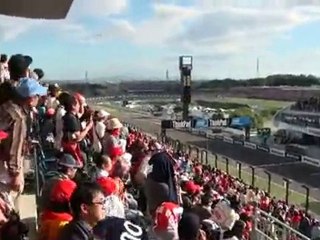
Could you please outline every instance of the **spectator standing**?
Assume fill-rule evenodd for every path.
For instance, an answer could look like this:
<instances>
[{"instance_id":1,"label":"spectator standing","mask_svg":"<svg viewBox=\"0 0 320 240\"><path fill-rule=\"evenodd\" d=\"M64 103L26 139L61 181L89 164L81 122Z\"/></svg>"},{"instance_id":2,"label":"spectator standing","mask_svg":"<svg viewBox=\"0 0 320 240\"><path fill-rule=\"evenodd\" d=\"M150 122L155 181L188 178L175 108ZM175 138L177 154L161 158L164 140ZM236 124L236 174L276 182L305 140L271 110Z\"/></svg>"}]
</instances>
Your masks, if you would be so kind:
<instances>
[{"instance_id":1,"label":"spectator standing","mask_svg":"<svg viewBox=\"0 0 320 240\"><path fill-rule=\"evenodd\" d=\"M96 153L101 153L102 151L102 141L104 137L106 131L106 127L105 122L106 118L110 115L109 113L103 110L99 110L96 115L96 119L93 130L93 148Z\"/></svg>"},{"instance_id":2,"label":"spectator standing","mask_svg":"<svg viewBox=\"0 0 320 240\"><path fill-rule=\"evenodd\" d=\"M38 68L34 69L33 71L36 75L37 76L37 80L40 81L43 79L44 75L44 73L42 69Z\"/></svg>"},{"instance_id":3,"label":"spectator standing","mask_svg":"<svg viewBox=\"0 0 320 240\"><path fill-rule=\"evenodd\" d=\"M7 139L1 142L0 149L0 188L2 192L8 192L15 201L15 206L18 210L18 202L19 196L22 192L24 187L24 177L23 164L26 153L27 139L27 117L32 108L38 105L39 96L47 95L47 88L43 87L34 79L25 78L20 80L19 84L16 88L16 97L13 99L8 101L0 106L0 110L1 114L0 119L0 128L6 131L10 135Z\"/></svg>"},{"instance_id":4,"label":"spectator standing","mask_svg":"<svg viewBox=\"0 0 320 240\"><path fill-rule=\"evenodd\" d=\"M174 168L173 161L167 152L163 151L162 152L154 154L149 161L149 165L151 165L150 172L147 177L145 189L146 190L147 206L152 217L155 212L157 207L163 202L172 202L177 203L178 201L177 188L175 178L175 173Z\"/></svg>"},{"instance_id":5,"label":"spectator standing","mask_svg":"<svg viewBox=\"0 0 320 240\"><path fill-rule=\"evenodd\" d=\"M109 155L113 161L115 161L117 157L121 156L123 153L123 149L121 145L120 136L120 131L123 126L120 121L116 118L113 118L107 121L107 134L105 134L105 136L103 140L103 153Z\"/></svg>"},{"instance_id":6,"label":"spectator standing","mask_svg":"<svg viewBox=\"0 0 320 240\"><path fill-rule=\"evenodd\" d=\"M55 149L59 151L61 151L61 143L63 135L63 117L66 113L65 106L67 99L71 98L70 97L70 94L66 92L63 92L59 94L58 98L59 104L56 111L55 118Z\"/></svg>"},{"instance_id":7,"label":"spectator standing","mask_svg":"<svg viewBox=\"0 0 320 240\"><path fill-rule=\"evenodd\" d=\"M58 105L59 107L59 102L57 96L58 98L58 94L60 90L58 84L50 84L48 88L49 94L49 96L48 96L45 104L48 110L50 108L57 109Z\"/></svg>"},{"instance_id":8,"label":"spectator standing","mask_svg":"<svg viewBox=\"0 0 320 240\"><path fill-rule=\"evenodd\" d=\"M0 104L2 104L10 100L16 94L14 90L14 88L18 83L21 78L23 78L28 77L29 73L29 66L32 62L32 58L28 56L24 56L20 54L12 55L8 62L8 67L10 78L10 80L1 84L0 91Z\"/></svg>"},{"instance_id":9,"label":"spectator standing","mask_svg":"<svg viewBox=\"0 0 320 240\"><path fill-rule=\"evenodd\" d=\"M89 123L88 123L83 131L81 128L81 124L78 115L80 107L79 101L73 96L69 96L65 102L65 107L66 113L63 119L63 131L62 146L64 151L72 155L80 165L84 166L84 158L81 151L79 143L85 138L93 126L93 121L91 118Z\"/></svg>"}]
</instances>

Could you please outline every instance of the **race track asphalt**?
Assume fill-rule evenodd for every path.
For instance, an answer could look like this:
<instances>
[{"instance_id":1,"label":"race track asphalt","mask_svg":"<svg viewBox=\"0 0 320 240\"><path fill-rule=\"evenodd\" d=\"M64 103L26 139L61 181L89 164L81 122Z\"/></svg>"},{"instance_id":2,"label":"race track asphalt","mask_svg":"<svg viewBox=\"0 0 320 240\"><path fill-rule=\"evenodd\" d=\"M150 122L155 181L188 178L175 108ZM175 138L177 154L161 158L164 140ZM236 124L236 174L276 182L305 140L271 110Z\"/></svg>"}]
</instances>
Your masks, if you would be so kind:
<instances>
[{"instance_id":1,"label":"race track asphalt","mask_svg":"<svg viewBox=\"0 0 320 240\"><path fill-rule=\"evenodd\" d=\"M319 179L320 175L320 169L300 162L296 160L274 156L267 153L257 151L245 148L239 145L232 145L219 140L212 140L204 137L193 135L190 133L173 130L168 130L167 135L174 139L179 139L182 143L191 144L206 149L211 152L219 154L240 162L245 166L256 166L256 174L264 178L266 178L265 170L270 172L272 175L272 181L277 183L283 185L283 177L291 180L290 188L297 192L304 194L306 190L300 186L304 184L311 188L310 196L314 198L320 200L320 183ZM136 112L134 113L125 109L117 110L118 117L122 120L138 127L151 134L155 134L160 132L160 120L146 113Z\"/></svg>"}]
</instances>

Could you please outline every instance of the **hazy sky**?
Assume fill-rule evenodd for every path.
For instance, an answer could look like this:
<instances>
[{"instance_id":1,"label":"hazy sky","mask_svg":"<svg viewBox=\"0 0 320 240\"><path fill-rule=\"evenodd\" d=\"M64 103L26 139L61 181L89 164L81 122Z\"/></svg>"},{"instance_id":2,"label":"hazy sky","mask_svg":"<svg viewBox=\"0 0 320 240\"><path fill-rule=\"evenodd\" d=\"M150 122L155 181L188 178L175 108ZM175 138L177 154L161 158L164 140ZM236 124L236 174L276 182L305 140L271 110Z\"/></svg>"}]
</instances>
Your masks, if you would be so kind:
<instances>
[{"instance_id":1,"label":"hazy sky","mask_svg":"<svg viewBox=\"0 0 320 240\"><path fill-rule=\"evenodd\" d=\"M32 20L0 16L0 52L9 54L18 53L30 54L34 59L33 67L42 67L50 79L66 79L83 78L87 69L91 78L120 76L128 78L164 78L167 68L172 78L178 75L178 56L182 54L190 54L194 56L194 65L193 78L224 78L229 77L238 78L255 77L257 56L260 60L260 76L276 73L313 74L320 76L320 0L127 0L75 0L67 19L56 21Z\"/></svg>"}]
</instances>

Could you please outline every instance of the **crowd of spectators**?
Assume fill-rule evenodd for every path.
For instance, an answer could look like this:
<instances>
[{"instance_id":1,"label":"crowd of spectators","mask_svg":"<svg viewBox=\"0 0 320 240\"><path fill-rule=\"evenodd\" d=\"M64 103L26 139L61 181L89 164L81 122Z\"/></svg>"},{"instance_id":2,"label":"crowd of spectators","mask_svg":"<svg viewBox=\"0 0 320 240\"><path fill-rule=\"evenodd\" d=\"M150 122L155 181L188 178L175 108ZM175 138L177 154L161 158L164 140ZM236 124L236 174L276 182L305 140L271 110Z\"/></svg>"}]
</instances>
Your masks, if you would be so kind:
<instances>
[{"instance_id":1,"label":"crowd of spectators","mask_svg":"<svg viewBox=\"0 0 320 240\"><path fill-rule=\"evenodd\" d=\"M20 55L12 55L8 61L6 57L1 57L1 70L0 75L3 82L0 86L0 140L0 220L1 226L0 239L20 239L27 234L28 230L18 217L20 207L26 207L19 200L24 188L24 166L25 158L38 148L33 142L38 142L44 151L44 157L35 159L33 164L38 166L39 175L43 176L43 182L36 182L42 188L38 197L39 225L37 239L42 240L136 239L195 240L209 240L228 239L232 240L253 239L255 220L258 213L263 211L306 236L314 239L320 239L320 223L296 206L291 206L270 196L266 192L249 186L240 180L210 166L202 164L195 158L134 128L127 127L115 116L102 109L92 109L82 94L63 91L57 84L46 86L42 81L44 74L42 70L31 70L32 57ZM265 231L272 239L279 239L279 229L285 230L282 224L280 228L274 220L263 223L261 218L259 223L267 227ZM55 163L46 162L46 152L54 152ZM286 239L303 239L295 233L291 232Z\"/></svg>"}]
</instances>

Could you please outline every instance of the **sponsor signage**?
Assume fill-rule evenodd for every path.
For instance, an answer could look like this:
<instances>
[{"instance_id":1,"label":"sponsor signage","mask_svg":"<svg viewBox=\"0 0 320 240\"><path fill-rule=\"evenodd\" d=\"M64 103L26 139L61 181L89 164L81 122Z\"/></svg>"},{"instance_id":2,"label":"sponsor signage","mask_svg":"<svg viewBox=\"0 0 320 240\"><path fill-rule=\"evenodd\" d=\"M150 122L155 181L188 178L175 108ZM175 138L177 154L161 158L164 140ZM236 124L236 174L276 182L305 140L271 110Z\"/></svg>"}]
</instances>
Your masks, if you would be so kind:
<instances>
[{"instance_id":1,"label":"sponsor signage","mask_svg":"<svg viewBox=\"0 0 320 240\"><path fill-rule=\"evenodd\" d=\"M224 139L223 135L215 135L215 138L219 140L223 140Z\"/></svg>"},{"instance_id":2,"label":"sponsor signage","mask_svg":"<svg viewBox=\"0 0 320 240\"><path fill-rule=\"evenodd\" d=\"M239 145L243 145L245 143L243 141L239 140L234 140L233 143Z\"/></svg>"},{"instance_id":3,"label":"sponsor signage","mask_svg":"<svg viewBox=\"0 0 320 240\"><path fill-rule=\"evenodd\" d=\"M261 145L257 145L257 149L264 152L269 152L269 150L270 150L268 146Z\"/></svg>"},{"instance_id":4,"label":"sponsor signage","mask_svg":"<svg viewBox=\"0 0 320 240\"><path fill-rule=\"evenodd\" d=\"M199 134L202 136L206 136L207 134L206 130L199 130Z\"/></svg>"},{"instance_id":5,"label":"sponsor signage","mask_svg":"<svg viewBox=\"0 0 320 240\"><path fill-rule=\"evenodd\" d=\"M229 143L233 143L233 139L229 137L225 137L224 136L223 141Z\"/></svg>"},{"instance_id":6,"label":"sponsor signage","mask_svg":"<svg viewBox=\"0 0 320 240\"><path fill-rule=\"evenodd\" d=\"M193 128L208 128L209 124L209 120L208 119L204 119L199 118L191 120L193 121Z\"/></svg>"},{"instance_id":7,"label":"sponsor signage","mask_svg":"<svg viewBox=\"0 0 320 240\"><path fill-rule=\"evenodd\" d=\"M311 135L313 135L320 136L320 129L309 127L307 127L307 132Z\"/></svg>"},{"instance_id":8,"label":"sponsor signage","mask_svg":"<svg viewBox=\"0 0 320 240\"><path fill-rule=\"evenodd\" d=\"M245 141L244 143L244 147L251 149L256 149L257 147L257 145L253 143Z\"/></svg>"},{"instance_id":9,"label":"sponsor signage","mask_svg":"<svg viewBox=\"0 0 320 240\"><path fill-rule=\"evenodd\" d=\"M161 128L164 129L183 129L190 128L192 127L192 123L191 121L175 120L162 120L161 123Z\"/></svg>"},{"instance_id":10,"label":"sponsor signage","mask_svg":"<svg viewBox=\"0 0 320 240\"><path fill-rule=\"evenodd\" d=\"M235 127L239 127L243 128L246 127L250 127L252 122L250 117L246 116L241 116L243 117L238 117L232 118L231 123L230 125Z\"/></svg>"},{"instance_id":11,"label":"sponsor signage","mask_svg":"<svg viewBox=\"0 0 320 240\"><path fill-rule=\"evenodd\" d=\"M191 129L191 132L194 133L199 133L199 130L197 129Z\"/></svg>"},{"instance_id":12,"label":"sponsor signage","mask_svg":"<svg viewBox=\"0 0 320 240\"><path fill-rule=\"evenodd\" d=\"M295 153L286 152L285 155L287 158L291 158L297 160L301 160L301 155L299 155Z\"/></svg>"},{"instance_id":13,"label":"sponsor signage","mask_svg":"<svg viewBox=\"0 0 320 240\"><path fill-rule=\"evenodd\" d=\"M279 156L284 157L285 155L285 151L280 149L272 148L270 148L270 154L277 156Z\"/></svg>"},{"instance_id":14,"label":"sponsor signage","mask_svg":"<svg viewBox=\"0 0 320 240\"><path fill-rule=\"evenodd\" d=\"M210 119L209 122L209 126L212 127L223 127L228 126L229 119L218 119L214 120Z\"/></svg>"},{"instance_id":15,"label":"sponsor signage","mask_svg":"<svg viewBox=\"0 0 320 240\"><path fill-rule=\"evenodd\" d=\"M211 133L207 133L207 138L211 139L215 139L216 137L217 136Z\"/></svg>"},{"instance_id":16,"label":"sponsor signage","mask_svg":"<svg viewBox=\"0 0 320 240\"><path fill-rule=\"evenodd\" d=\"M320 160L318 159L312 158L307 156L303 156L302 158L302 162L304 162L304 163L318 167L320 166Z\"/></svg>"}]
</instances>

